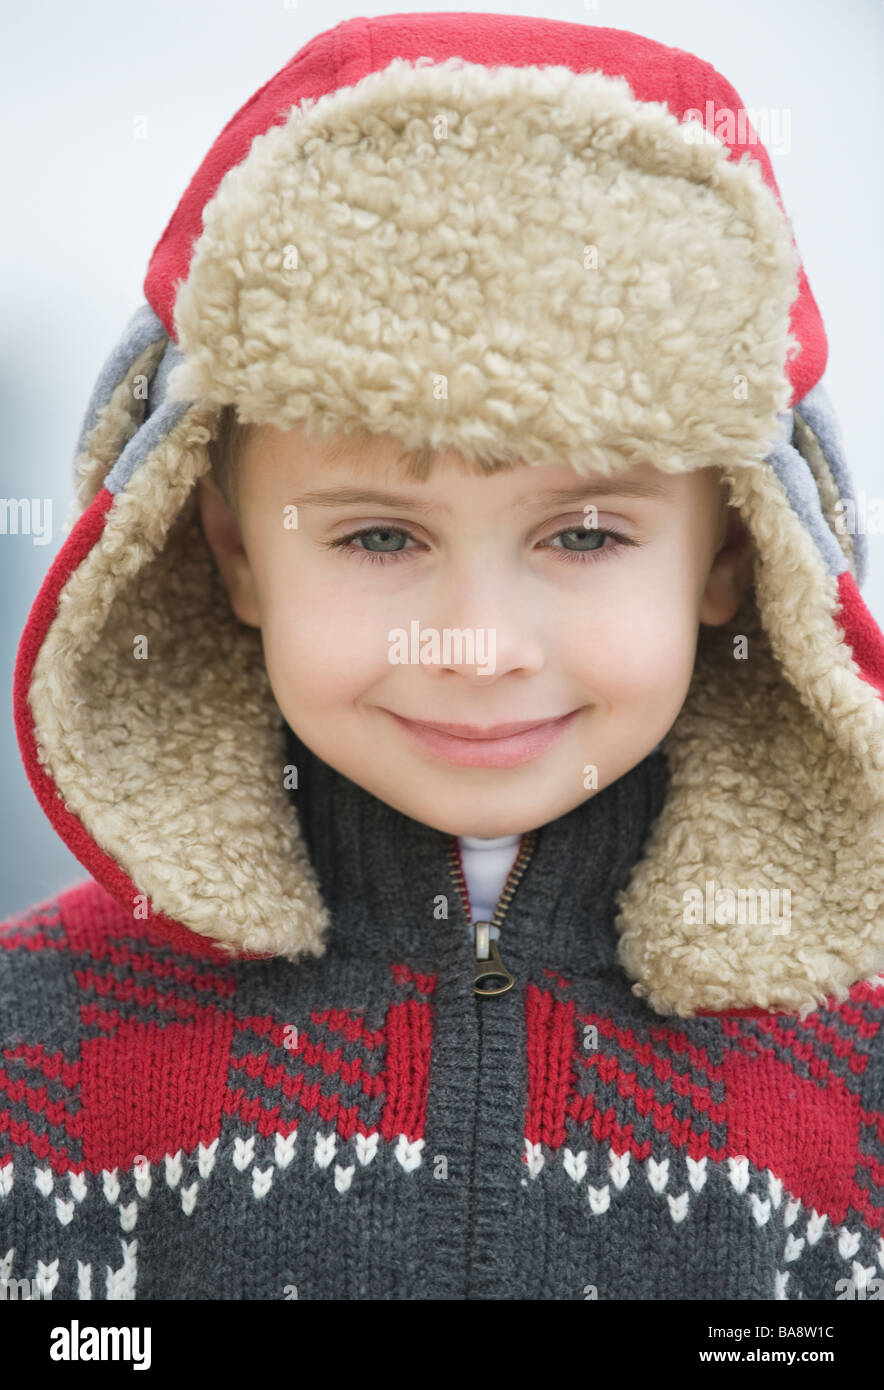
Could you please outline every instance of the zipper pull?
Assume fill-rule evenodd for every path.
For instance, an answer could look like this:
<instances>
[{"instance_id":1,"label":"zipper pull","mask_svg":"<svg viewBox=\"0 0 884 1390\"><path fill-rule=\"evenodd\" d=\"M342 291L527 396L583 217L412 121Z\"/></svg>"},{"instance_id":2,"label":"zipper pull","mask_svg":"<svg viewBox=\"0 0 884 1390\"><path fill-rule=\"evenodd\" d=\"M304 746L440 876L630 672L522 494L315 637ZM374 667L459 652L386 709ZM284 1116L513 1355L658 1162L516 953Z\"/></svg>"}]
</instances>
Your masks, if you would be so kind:
<instances>
[{"instance_id":1,"label":"zipper pull","mask_svg":"<svg viewBox=\"0 0 884 1390\"><path fill-rule=\"evenodd\" d=\"M474 921L474 951L473 955L474 977L474 993L483 997L493 997L507 992L515 985L515 978L503 963L500 956L497 941L490 936L491 922L487 921Z\"/></svg>"}]
</instances>

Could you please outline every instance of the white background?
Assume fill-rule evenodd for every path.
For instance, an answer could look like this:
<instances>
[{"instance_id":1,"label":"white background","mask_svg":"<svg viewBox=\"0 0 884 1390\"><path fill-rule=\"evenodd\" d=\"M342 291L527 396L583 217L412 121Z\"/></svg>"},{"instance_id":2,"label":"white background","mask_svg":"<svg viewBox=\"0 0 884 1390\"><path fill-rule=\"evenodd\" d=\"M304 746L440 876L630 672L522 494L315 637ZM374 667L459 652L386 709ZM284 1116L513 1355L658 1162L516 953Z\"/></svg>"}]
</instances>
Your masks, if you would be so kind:
<instances>
[{"instance_id":1,"label":"white background","mask_svg":"<svg viewBox=\"0 0 884 1390\"><path fill-rule=\"evenodd\" d=\"M3 200L0 311L3 315L0 438L0 497L53 498L53 540L41 547L25 536L0 536L0 589L4 596L0 649L5 692L0 731L1 822L0 916L19 910L87 876L52 830L27 782L15 739L10 700L17 640L43 576L63 540L61 527L70 503L74 445L94 380L130 315L143 300L142 285L149 257L182 193L214 139L239 106L316 34L349 17L424 9L267 0L153 0L147 5L121 5L118 0L81 0L78 4L6 5L3 20ZM486 1L425 8L524 14L625 29L695 53L720 69L748 108L789 111L791 149L770 148L775 174L830 341L826 383L838 411L854 481L870 498L882 495L882 187L880 151L884 9L880 0L745 0L729 7L702 0L597 0L597 4L499 5ZM870 568L863 597L884 627L884 536L868 535Z\"/></svg>"}]
</instances>

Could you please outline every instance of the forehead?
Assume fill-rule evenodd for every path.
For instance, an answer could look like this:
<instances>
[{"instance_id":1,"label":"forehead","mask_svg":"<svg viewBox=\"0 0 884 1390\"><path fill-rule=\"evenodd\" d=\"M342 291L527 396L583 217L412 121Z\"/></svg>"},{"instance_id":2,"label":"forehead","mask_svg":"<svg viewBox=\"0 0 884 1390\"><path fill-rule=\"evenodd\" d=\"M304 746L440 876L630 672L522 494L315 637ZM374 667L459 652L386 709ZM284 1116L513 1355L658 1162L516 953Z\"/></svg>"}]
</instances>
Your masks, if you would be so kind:
<instances>
[{"instance_id":1,"label":"forehead","mask_svg":"<svg viewBox=\"0 0 884 1390\"><path fill-rule=\"evenodd\" d=\"M606 474L563 464L528 465L524 460L468 458L453 448L408 450L400 439L390 435L305 432L301 427L281 431L270 425L254 427L248 446L254 464L276 470L291 484L305 487L304 502L319 505L367 499L372 490L395 488L410 500L457 495L465 479L487 479L501 498L524 497L529 501L567 504L589 495L655 500L667 500L687 484L691 474L669 474L644 461Z\"/></svg>"}]
</instances>

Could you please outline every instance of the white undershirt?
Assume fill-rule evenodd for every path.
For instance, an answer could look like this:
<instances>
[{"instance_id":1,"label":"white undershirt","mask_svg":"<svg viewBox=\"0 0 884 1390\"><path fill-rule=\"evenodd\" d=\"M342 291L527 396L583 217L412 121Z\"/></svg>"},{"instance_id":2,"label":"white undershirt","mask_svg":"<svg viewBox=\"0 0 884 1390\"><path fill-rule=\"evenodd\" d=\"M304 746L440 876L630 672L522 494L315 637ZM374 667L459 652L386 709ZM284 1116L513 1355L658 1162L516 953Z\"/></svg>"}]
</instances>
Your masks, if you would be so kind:
<instances>
[{"instance_id":1,"label":"white undershirt","mask_svg":"<svg viewBox=\"0 0 884 1390\"><path fill-rule=\"evenodd\" d=\"M472 912L473 921L483 920L490 921L512 866L516 859L521 838L520 834L498 837L459 836L458 839ZM491 933L492 937L498 937L498 930L495 926Z\"/></svg>"}]
</instances>

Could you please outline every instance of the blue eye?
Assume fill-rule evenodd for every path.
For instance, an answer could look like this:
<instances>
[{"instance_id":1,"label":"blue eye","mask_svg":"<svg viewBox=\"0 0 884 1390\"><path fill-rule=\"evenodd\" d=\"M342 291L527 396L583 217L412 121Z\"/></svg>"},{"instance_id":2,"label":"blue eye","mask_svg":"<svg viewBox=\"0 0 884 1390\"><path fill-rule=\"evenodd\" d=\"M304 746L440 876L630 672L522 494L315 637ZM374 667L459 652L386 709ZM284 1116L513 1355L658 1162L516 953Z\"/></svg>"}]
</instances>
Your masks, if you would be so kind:
<instances>
[{"instance_id":1,"label":"blue eye","mask_svg":"<svg viewBox=\"0 0 884 1390\"><path fill-rule=\"evenodd\" d=\"M581 525L561 530L549 539L553 541L566 537L576 538L577 544L572 548L564 544L560 547L545 542L545 547L555 552L559 557L567 562L585 563L595 563L612 556L625 546L636 546L637 542L615 530L585 527Z\"/></svg>"},{"instance_id":2,"label":"blue eye","mask_svg":"<svg viewBox=\"0 0 884 1390\"><path fill-rule=\"evenodd\" d=\"M549 549L568 562L591 563L616 552L623 546L635 546L637 542L614 530L574 526L555 533L541 548ZM405 528L390 526L373 526L345 535L328 543L328 549L339 549L345 554L377 564L386 565L407 553L406 545L399 543L400 539L407 541L416 539ZM375 550L351 544L369 537L381 537L381 547ZM564 544L560 548L549 543L563 537L577 538L577 545L572 548ZM412 551L426 548L417 544Z\"/></svg>"},{"instance_id":3,"label":"blue eye","mask_svg":"<svg viewBox=\"0 0 884 1390\"><path fill-rule=\"evenodd\" d=\"M601 550L605 548L604 543L605 539L615 533L596 529L580 527L573 527L556 533L552 540L567 537L576 537L578 542L573 548L563 545L563 549L572 554L580 553L582 554Z\"/></svg>"},{"instance_id":4,"label":"blue eye","mask_svg":"<svg viewBox=\"0 0 884 1390\"><path fill-rule=\"evenodd\" d=\"M366 549L365 554L386 553L396 553L405 547L398 544L389 544L391 538L395 543L401 538L408 539L409 533L399 528L380 526L356 532L351 536L342 538L342 542L335 542L335 544L345 543L350 540L373 536L382 538L379 551L373 551Z\"/></svg>"}]
</instances>

